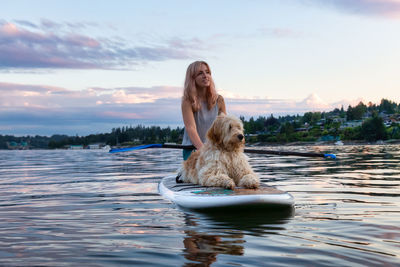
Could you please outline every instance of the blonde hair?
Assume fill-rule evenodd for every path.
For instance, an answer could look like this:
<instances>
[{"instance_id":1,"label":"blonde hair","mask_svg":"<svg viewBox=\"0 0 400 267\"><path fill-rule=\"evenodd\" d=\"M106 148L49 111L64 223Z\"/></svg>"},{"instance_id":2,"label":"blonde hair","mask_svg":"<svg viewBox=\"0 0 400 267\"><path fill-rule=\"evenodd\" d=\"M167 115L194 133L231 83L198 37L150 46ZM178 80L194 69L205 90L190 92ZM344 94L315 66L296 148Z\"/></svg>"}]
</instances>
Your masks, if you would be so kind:
<instances>
[{"instance_id":1,"label":"blonde hair","mask_svg":"<svg viewBox=\"0 0 400 267\"><path fill-rule=\"evenodd\" d=\"M205 65L210 73L211 75L211 71L209 66L206 62L202 61L195 61L188 66L185 79L183 95L183 100L188 100L191 104L194 112L198 111L202 107L198 97L197 90L195 82L195 76L197 72L201 65ZM213 80L211 76L210 82L210 86L207 88L206 95L207 106L209 110L215 105L218 97Z\"/></svg>"}]
</instances>

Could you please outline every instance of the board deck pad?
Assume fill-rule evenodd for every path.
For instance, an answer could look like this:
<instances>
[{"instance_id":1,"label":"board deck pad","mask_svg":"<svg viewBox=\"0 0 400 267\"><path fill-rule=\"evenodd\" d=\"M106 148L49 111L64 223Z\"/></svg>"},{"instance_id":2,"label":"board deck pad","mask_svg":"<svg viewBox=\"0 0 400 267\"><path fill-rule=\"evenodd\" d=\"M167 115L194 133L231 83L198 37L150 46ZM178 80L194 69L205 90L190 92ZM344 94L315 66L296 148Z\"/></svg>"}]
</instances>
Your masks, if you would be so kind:
<instances>
[{"instance_id":1,"label":"board deck pad","mask_svg":"<svg viewBox=\"0 0 400 267\"><path fill-rule=\"evenodd\" d=\"M160 194L178 205L183 207L196 209L222 207L226 206L277 205L288 205L290 206L294 204L294 199L289 193L263 184L262 183L258 189L249 189L238 187L232 190L219 187L206 187L201 185L189 183L176 183L175 175L171 175L162 179L159 184L159 188Z\"/></svg>"}]
</instances>

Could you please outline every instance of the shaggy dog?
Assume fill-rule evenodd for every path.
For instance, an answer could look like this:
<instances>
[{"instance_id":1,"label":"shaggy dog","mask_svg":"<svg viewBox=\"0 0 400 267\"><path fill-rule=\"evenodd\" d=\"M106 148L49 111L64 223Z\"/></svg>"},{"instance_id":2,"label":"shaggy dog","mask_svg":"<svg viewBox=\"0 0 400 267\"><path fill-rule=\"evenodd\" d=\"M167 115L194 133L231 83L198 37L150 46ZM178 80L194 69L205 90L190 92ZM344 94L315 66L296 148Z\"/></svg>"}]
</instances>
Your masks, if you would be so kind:
<instances>
[{"instance_id":1,"label":"shaggy dog","mask_svg":"<svg viewBox=\"0 0 400 267\"><path fill-rule=\"evenodd\" d=\"M243 153L245 140L243 133L243 126L241 121L234 116L222 114L218 116L207 133L207 140L201 149L193 152L187 160L183 162L183 166L179 172L177 178L177 182L180 181L200 184L204 186L221 187L232 189L236 186L248 188L259 188L259 177L254 173L249 164L247 158Z\"/></svg>"}]
</instances>

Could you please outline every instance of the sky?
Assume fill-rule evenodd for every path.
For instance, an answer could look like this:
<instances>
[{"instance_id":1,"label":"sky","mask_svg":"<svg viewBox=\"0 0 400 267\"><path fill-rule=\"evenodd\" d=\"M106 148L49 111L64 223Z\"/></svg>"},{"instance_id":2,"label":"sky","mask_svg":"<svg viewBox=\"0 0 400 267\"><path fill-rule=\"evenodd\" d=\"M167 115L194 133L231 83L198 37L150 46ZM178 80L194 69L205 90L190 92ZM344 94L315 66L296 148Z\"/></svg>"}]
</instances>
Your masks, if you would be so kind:
<instances>
[{"instance_id":1,"label":"sky","mask_svg":"<svg viewBox=\"0 0 400 267\"><path fill-rule=\"evenodd\" d=\"M302 114L309 111L327 111L363 102L379 103L382 97L400 103L399 51L400 47L400 0L247 0L191 1L177 0L115 1L89 0L81 1L7 0L2 2L0 14L0 135L50 135L54 134L83 135L111 132L111 128L137 125L171 127L183 126L180 104L187 65L194 61L203 60L209 63L217 90L225 99L228 113L247 118L272 115Z\"/></svg>"}]
</instances>

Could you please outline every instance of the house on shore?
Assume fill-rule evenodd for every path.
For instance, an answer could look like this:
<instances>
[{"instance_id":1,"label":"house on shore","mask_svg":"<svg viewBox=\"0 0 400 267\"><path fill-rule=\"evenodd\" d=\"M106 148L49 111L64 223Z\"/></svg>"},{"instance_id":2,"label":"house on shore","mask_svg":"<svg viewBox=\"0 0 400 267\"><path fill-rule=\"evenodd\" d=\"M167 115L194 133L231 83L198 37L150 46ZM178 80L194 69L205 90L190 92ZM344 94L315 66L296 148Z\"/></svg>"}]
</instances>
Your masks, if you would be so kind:
<instances>
[{"instance_id":1,"label":"house on shore","mask_svg":"<svg viewBox=\"0 0 400 267\"><path fill-rule=\"evenodd\" d=\"M73 150L79 150L83 149L83 145L70 145L68 149Z\"/></svg>"},{"instance_id":2,"label":"house on shore","mask_svg":"<svg viewBox=\"0 0 400 267\"><path fill-rule=\"evenodd\" d=\"M7 148L11 150L25 150L29 149L29 145L26 141L22 141L19 143L18 143L14 141L9 141L11 142L6 142Z\"/></svg>"}]
</instances>

